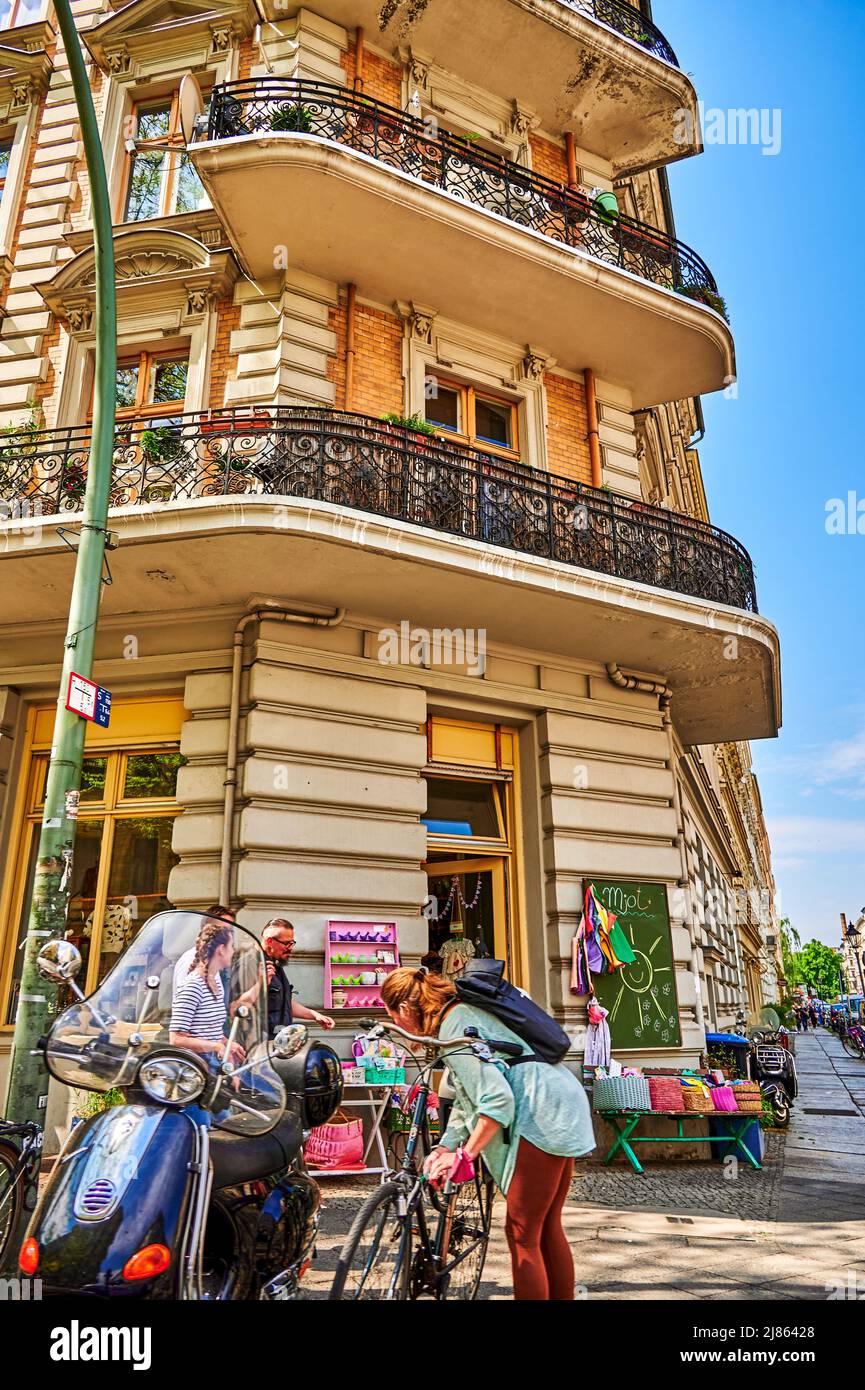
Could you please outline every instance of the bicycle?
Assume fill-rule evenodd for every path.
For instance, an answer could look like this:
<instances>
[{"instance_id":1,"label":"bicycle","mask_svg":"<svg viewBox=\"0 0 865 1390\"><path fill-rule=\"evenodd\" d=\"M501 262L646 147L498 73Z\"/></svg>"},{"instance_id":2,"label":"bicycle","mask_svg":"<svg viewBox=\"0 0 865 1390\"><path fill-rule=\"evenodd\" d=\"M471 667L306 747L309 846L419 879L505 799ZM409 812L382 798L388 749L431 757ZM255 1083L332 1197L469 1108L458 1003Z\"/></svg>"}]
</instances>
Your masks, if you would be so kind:
<instances>
[{"instance_id":1,"label":"bicycle","mask_svg":"<svg viewBox=\"0 0 865 1390\"><path fill-rule=\"evenodd\" d=\"M453 1299L474 1300L480 1285L489 1241L495 1183L480 1167L468 1182L456 1185L448 1180L440 1190L431 1185L420 1170L417 1151L428 1152L427 1104L433 1070L450 1052L468 1048L483 1060L493 1062L493 1051L520 1056L521 1048L508 1042L483 1042L475 1030L462 1037L442 1042L436 1038L412 1035L393 1024L378 1023L367 1036L391 1032L425 1049L425 1059L414 1087L410 1127L401 1166L361 1205L340 1253L329 1299L345 1301L362 1299L412 1301L428 1295L438 1300Z\"/></svg>"},{"instance_id":2,"label":"bicycle","mask_svg":"<svg viewBox=\"0 0 865 1390\"><path fill-rule=\"evenodd\" d=\"M22 1210L26 1204L29 1211L35 1207L36 1187L42 1147L43 1134L40 1126L31 1122L18 1124L0 1119L0 1270L3 1266L8 1246L17 1228ZM20 1147L16 1146L15 1140L21 1140Z\"/></svg>"}]
</instances>

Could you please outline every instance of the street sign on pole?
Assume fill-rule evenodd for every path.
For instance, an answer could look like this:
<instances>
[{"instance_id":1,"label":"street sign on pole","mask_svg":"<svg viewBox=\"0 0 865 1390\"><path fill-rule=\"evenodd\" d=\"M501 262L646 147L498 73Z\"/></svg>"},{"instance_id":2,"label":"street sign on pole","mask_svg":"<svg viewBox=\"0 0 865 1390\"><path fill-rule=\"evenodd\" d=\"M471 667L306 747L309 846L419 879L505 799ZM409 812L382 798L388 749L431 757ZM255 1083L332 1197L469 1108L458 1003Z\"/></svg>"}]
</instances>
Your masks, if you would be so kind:
<instances>
[{"instance_id":1,"label":"street sign on pole","mask_svg":"<svg viewBox=\"0 0 865 1390\"><path fill-rule=\"evenodd\" d=\"M74 672L70 672L66 698L65 708L87 720L107 728L110 719L111 693L105 688Z\"/></svg>"}]
</instances>

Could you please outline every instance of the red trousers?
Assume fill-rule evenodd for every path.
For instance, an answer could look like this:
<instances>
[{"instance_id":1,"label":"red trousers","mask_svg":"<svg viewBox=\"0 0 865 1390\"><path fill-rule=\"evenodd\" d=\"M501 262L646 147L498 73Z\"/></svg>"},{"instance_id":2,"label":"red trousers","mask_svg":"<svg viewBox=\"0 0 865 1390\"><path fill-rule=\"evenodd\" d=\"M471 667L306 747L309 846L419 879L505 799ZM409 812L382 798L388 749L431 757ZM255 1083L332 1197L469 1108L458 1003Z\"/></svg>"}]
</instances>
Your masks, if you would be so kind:
<instances>
[{"instance_id":1,"label":"red trousers","mask_svg":"<svg viewBox=\"0 0 865 1390\"><path fill-rule=\"evenodd\" d=\"M547 1154L522 1138L519 1143L516 1165L507 1194L506 1233L512 1261L514 1300L553 1300L572 1301L574 1296L574 1266L571 1250L562 1226L562 1211L572 1179L574 1159Z\"/></svg>"}]
</instances>

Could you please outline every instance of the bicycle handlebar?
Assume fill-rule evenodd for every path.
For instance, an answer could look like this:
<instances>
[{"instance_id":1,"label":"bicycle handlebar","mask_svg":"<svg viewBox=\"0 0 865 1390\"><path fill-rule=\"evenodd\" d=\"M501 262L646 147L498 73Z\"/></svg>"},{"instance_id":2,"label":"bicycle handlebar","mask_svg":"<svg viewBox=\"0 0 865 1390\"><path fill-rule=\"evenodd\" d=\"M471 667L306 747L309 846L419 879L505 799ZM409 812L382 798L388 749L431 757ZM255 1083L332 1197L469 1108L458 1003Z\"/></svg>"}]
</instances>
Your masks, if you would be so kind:
<instances>
[{"instance_id":1,"label":"bicycle handlebar","mask_svg":"<svg viewBox=\"0 0 865 1390\"><path fill-rule=\"evenodd\" d=\"M443 1051L465 1046L479 1046L511 1056L523 1056L522 1046L506 1040L482 1039L475 1028L463 1036L445 1040L432 1036L411 1034L392 1022L381 1022L375 1023L370 1020L361 1020L361 1026L369 1029L367 1036L375 1037L386 1031L396 1033L408 1041L423 1045L429 1049L437 1049Z\"/></svg>"}]
</instances>

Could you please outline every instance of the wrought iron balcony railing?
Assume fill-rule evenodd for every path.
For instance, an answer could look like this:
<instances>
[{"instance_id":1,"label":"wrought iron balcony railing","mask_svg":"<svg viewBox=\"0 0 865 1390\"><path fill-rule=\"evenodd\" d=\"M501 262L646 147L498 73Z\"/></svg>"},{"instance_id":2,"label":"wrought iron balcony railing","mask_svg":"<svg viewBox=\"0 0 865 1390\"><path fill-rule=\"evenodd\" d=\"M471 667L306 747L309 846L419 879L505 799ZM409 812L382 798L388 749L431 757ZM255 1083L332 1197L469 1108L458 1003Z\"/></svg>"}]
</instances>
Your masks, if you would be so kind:
<instances>
[{"instance_id":1,"label":"wrought iron balcony railing","mask_svg":"<svg viewBox=\"0 0 865 1390\"><path fill-rule=\"evenodd\" d=\"M712 274L701 258L683 243L652 226L596 206L585 194L480 148L472 140L429 129L429 125L396 108L330 84L281 77L225 83L214 90L210 110L208 139L217 140L280 132L319 138L336 142L498 216L549 237L599 261L629 271L646 280L681 293L723 313L725 309Z\"/></svg>"},{"instance_id":2,"label":"wrought iron balcony railing","mask_svg":"<svg viewBox=\"0 0 865 1390\"><path fill-rule=\"evenodd\" d=\"M571 8L585 13L637 43L672 66L679 66L676 56L663 34L654 23L643 16L638 8L624 0L563 0L564 4Z\"/></svg>"},{"instance_id":3,"label":"wrought iron balcony railing","mask_svg":"<svg viewBox=\"0 0 865 1390\"><path fill-rule=\"evenodd\" d=\"M316 500L743 609L757 611L753 567L747 551L727 533L682 515L640 503L551 474L504 461L437 436L428 436L361 415L329 409L292 407L252 407L118 422L111 506L157 507L169 502L239 495ZM89 448L88 427L49 431L24 430L0 436L0 517L64 515L81 510Z\"/></svg>"}]
</instances>

